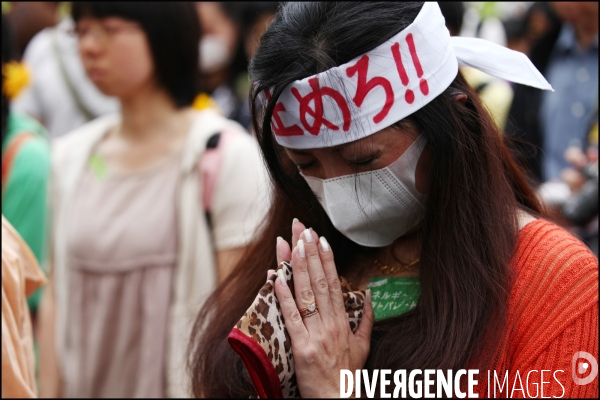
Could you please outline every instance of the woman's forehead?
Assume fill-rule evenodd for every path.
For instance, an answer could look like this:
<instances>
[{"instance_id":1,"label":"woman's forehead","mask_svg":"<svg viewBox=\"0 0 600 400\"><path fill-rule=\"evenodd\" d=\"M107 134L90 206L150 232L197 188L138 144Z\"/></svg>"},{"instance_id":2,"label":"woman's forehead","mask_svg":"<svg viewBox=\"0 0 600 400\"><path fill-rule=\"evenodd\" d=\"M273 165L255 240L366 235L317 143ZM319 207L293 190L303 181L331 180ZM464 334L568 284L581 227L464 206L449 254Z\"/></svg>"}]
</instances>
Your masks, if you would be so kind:
<instances>
[{"instance_id":1,"label":"woman's forehead","mask_svg":"<svg viewBox=\"0 0 600 400\"><path fill-rule=\"evenodd\" d=\"M323 147L311 149L296 149L283 146L289 153L298 155L309 154L316 152L333 152L338 153L348 151L358 151L365 148L370 148L374 146L402 146L404 141L408 141L412 142L418 135L416 128L410 121L403 121L399 124L390 126L372 135L362 138L358 140L329 147Z\"/></svg>"}]
</instances>

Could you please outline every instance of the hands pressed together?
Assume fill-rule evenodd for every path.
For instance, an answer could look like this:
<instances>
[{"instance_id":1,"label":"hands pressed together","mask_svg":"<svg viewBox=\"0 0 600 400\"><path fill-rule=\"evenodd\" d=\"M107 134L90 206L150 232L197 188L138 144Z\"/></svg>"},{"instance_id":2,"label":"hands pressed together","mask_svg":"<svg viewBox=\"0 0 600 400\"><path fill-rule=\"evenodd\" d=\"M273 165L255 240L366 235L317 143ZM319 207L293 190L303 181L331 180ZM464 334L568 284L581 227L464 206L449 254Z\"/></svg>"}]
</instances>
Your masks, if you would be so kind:
<instances>
[{"instance_id":1,"label":"hands pressed together","mask_svg":"<svg viewBox=\"0 0 600 400\"><path fill-rule=\"evenodd\" d=\"M304 225L295 219L292 226L292 250L287 241L277 238L277 262L291 260L294 280L295 300L282 275L275 282L275 290L292 344L297 382L302 397L340 397L340 369L347 369L352 371L363 368L369 353L370 341L374 318L369 290L367 294L362 320L356 332L352 334L344 305L344 301L332 251L326 239L317 235L312 229L306 229ZM316 304L317 313L302 317L301 310L312 310L312 304ZM270 270L269 275L274 271Z\"/></svg>"}]
</instances>

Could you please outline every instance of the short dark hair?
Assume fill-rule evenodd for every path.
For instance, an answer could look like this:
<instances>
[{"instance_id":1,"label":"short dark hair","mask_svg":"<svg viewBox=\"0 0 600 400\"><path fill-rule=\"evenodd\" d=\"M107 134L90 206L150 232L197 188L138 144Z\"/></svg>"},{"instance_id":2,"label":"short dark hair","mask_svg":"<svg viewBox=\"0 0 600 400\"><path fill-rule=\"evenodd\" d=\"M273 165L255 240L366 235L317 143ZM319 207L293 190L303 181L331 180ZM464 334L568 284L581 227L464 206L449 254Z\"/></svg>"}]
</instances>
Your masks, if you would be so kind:
<instances>
[{"instance_id":1,"label":"short dark hair","mask_svg":"<svg viewBox=\"0 0 600 400\"><path fill-rule=\"evenodd\" d=\"M199 44L201 33L200 24L196 10L193 3L187 2L74 2L72 8L72 16L76 22L84 16L92 16L98 18L104 18L114 16L137 22L141 25L147 36L159 83L166 89L178 107L185 107L191 105L199 90Z\"/></svg>"},{"instance_id":2,"label":"short dark hair","mask_svg":"<svg viewBox=\"0 0 600 400\"><path fill-rule=\"evenodd\" d=\"M503 25L506 33L507 40L515 40L523 38L527 32L527 18L526 15L512 18L503 21Z\"/></svg>"},{"instance_id":3,"label":"short dark hair","mask_svg":"<svg viewBox=\"0 0 600 400\"><path fill-rule=\"evenodd\" d=\"M15 55L14 36L10 22L3 14L2 17L2 61L3 63L15 60L16 59Z\"/></svg>"},{"instance_id":4,"label":"short dark hair","mask_svg":"<svg viewBox=\"0 0 600 400\"><path fill-rule=\"evenodd\" d=\"M268 1L244 2L231 2L220 2L220 5L223 11L234 21L239 24L242 29L242 32L247 33L262 15L267 14L275 14L279 6L279 2Z\"/></svg>"}]
</instances>

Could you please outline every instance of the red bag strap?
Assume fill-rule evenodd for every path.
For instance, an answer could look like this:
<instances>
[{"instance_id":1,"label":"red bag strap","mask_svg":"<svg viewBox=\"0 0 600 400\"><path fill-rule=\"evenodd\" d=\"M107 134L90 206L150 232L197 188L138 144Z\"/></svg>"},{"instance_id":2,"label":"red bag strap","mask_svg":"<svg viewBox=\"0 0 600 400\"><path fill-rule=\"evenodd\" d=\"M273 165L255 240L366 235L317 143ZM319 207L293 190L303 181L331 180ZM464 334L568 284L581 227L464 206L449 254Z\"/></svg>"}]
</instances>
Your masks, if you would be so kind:
<instances>
[{"instance_id":1,"label":"red bag strap","mask_svg":"<svg viewBox=\"0 0 600 400\"><path fill-rule=\"evenodd\" d=\"M30 132L26 132L19 134L10 142L5 151L2 157L2 173L1 177L2 183L2 192L4 192L5 187L7 183L11 168L12 168L13 161L21 147L27 142L34 137L34 134Z\"/></svg>"}]
</instances>

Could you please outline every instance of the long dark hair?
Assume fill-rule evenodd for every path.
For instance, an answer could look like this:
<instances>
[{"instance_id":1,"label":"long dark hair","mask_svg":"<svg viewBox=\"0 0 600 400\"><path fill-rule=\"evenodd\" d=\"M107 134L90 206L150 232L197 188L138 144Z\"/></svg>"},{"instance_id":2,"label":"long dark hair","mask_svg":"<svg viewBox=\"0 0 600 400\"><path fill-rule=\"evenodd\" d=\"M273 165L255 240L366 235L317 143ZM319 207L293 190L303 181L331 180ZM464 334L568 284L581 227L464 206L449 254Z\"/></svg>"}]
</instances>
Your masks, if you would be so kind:
<instances>
[{"instance_id":1,"label":"long dark hair","mask_svg":"<svg viewBox=\"0 0 600 400\"><path fill-rule=\"evenodd\" d=\"M401 316L377 323L375 329L382 331L381 338L371 350L367 368L408 369L456 369L475 365L486 368L500 345L506 317L506 305L511 283L510 264L518 230L517 210L521 208L537 213L541 212L538 202L504 144L504 139L476 94L459 73L449 88L425 107L408 117L427 137L433 163L428 179L427 209L420 234L422 238L420 273L421 296L416 309ZM287 237L291 231L292 218L297 217L328 239L335 252L338 271L342 275L349 264L370 251L350 241L335 229L314 195L273 137L270 121L277 98L289 83L343 64L376 47L408 26L420 12L423 2L363 2L357 3L297 2L285 4L261 39L261 44L251 63L251 72L256 82L251 94L254 128L274 185L274 200L264 230L228 279L217 288L199 314L190 345L194 352L191 367L194 391L197 396L246 396L253 393L252 385L240 359L229 347L226 340L228 333L250 305L265 280L266 271L276 266L275 243L277 235ZM259 104L259 96L266 87L272 90L272 98L263 109ZM467 98L465 102L456 101L463 93Z\"/></svg>"}]
</instances>

